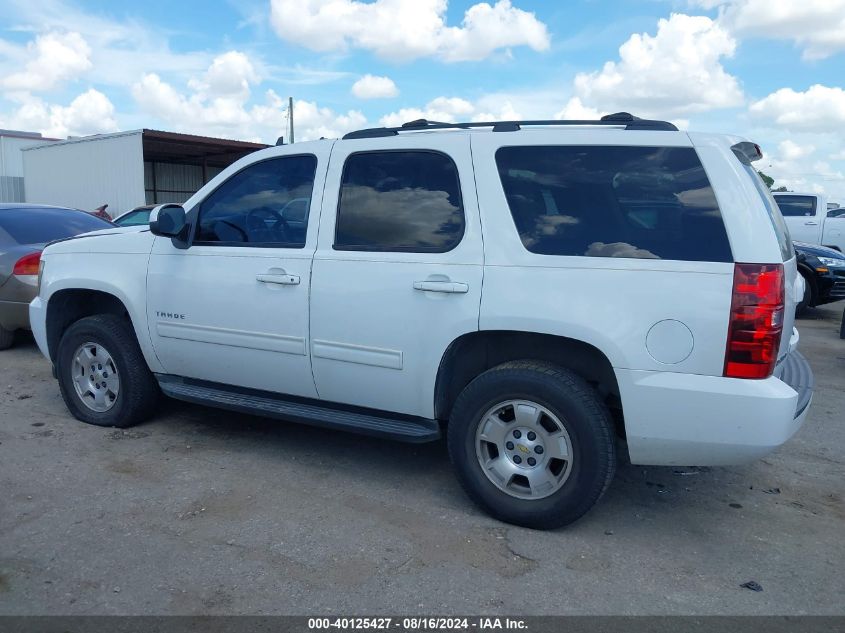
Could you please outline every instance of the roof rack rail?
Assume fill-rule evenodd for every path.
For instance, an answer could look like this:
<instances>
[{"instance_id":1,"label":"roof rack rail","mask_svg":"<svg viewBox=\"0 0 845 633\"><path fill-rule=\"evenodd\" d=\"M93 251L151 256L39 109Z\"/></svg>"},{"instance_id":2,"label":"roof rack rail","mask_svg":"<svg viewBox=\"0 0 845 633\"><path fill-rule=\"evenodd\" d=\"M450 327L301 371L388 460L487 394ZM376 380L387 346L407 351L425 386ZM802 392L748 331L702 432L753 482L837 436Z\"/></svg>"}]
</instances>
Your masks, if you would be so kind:
<instances>
[{"instance_id":1,"label":"roof rack rail","mask_svg":"<svg viewBox=\"0 0 845 633\"><path fill-rule=\"evenodd\" d=\"M667 121L642 119L625 112L620 112L603 116L598 120L538 120L448 123L419 119L405 123L398 127L385 127L364 129L348 133L341 138L346 139L359 139L395 136L402 132L447 129L466 129L490 127L493 132L504 132L519 131L522 127L535 126L624 126L626 130L677 131L678 127Z\"/></svg>"}]
</instances>

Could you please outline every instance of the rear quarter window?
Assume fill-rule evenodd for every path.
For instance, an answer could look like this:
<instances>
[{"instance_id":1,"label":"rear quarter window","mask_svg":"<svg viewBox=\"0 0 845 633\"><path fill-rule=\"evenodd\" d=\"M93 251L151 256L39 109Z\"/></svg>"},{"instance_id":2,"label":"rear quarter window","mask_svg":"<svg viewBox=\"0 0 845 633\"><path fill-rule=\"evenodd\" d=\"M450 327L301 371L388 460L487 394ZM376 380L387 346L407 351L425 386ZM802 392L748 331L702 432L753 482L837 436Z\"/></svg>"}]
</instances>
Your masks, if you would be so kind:
<instances>
[{"instance_id":1,"label":"rear quarter window","mask_svg":"<svg viewBox=\"0 0 845 633\"><path fill-rule=\"evenodd\" d=\"M46 208L25 208L0 210L0 228L16 243L21 245L46 243L92 231L113 228L113 224L85 212L69 209L44 207Z\"/></svg>"},{"instance_id":2,"label":"rear quarter window","mask_svg":"<svg viewBox=\"0 0 845 633\"><path fill-rule=\"evenodd\" d=\"M751 165L743 163L744 168L754 184L763 202L777 237L783 261L789 261L794 255L794 251L789 230L776 197L773 196L769 188L763 181L759 174Z\"/></svg>"},{"instance_id":3,"label":"rear quarter window","mask_svg":"<svg viewBox=\"0 0 845 633\"><path fill-rule=\"evenodd\" d=\"M497 151L496 160L504 192L517 230L524 247L533 253L555 255L726 262L734 261L716 198L700 160L693 148L609 146L531 146L527 147L502 147Z\"/></svg>"}]
</instances>

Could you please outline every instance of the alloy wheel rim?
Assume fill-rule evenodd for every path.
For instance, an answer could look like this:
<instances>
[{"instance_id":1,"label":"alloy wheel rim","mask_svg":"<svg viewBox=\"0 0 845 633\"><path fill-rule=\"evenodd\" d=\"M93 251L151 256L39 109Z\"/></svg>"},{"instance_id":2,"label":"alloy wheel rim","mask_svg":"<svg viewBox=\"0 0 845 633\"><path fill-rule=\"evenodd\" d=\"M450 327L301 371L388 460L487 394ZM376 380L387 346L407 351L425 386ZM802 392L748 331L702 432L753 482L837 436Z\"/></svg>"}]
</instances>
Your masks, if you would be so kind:
<instances>
[{"instance_id":1,"label":"alloy wheel rim","mask_svg":"<svg viewBox=\"0 0 845 633\"><path fill-rule=\"evenodd\" d=\"M73 356L72 367L72 378L76 393L82 403L92 411L102 413L111 409L116 402L120 391L120 377L111 354L100 344L89 342L79 346Z\"/></svg>"},{"instance_id":2,"label":"alloy wheel rim","mask_svg":"<svg viewBox=\"0 0 845 633\"><path fill-rule=\"evenodd\" d=\"M530 400L514 399L501 402L492 407L482 416L477 428L475 440L476 454L479 464L486 477L500 490L511 496L522 499L541 499L556 493L567 480L571 472L573 452L571 438L559 417L547 408Z\"/></svg>"}]
</instances>

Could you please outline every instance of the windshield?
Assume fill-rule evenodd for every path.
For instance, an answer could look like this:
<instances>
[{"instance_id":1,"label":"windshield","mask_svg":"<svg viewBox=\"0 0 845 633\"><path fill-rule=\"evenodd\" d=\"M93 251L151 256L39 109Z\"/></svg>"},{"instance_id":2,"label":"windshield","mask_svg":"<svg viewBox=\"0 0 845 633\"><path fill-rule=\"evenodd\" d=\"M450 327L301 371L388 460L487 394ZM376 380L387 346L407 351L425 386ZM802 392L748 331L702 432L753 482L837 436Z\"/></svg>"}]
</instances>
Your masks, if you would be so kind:
<instances>
[{"instance_id":1,"label":"windshield","mask_svg":"<svg viewBox=\"0 0 845 633\"><path fill-rule=\"evenodd\" d=\"M0 210L0 228L15 242L22 245L47 243L56 240L74 236L83 233L110 228L112 224L82 211L60 208L27 208Z\"/></svg>"},{"instance_id":2,"label":"windshield","mask_svg":"<svg viewBox=\"0 0 845 633\"><path fill-rule=\"evenodd\" d=\"M149 218L151 213L151 209L142 209L128 212L113 222L119 226L137 226L149 224Z\"/></svg>"}]
</instances>

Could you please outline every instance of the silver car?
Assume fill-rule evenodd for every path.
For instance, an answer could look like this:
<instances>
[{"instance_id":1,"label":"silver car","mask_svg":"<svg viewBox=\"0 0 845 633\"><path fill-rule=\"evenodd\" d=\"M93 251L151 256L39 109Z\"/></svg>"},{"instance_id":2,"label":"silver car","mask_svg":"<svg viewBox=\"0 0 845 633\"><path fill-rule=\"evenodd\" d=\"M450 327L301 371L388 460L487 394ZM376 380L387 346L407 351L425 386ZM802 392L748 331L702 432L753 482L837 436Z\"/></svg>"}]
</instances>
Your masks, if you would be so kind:
<instances>
[{"instance_id":1,"label":"silver car","mask_svg":"<svg viewBox=\"0 0 845 633\"><path fill-rule=\"evenodd\" d=\"M0 350L10 347L14 340L14 332L19 329L29 329L28 304L37 294L40 253L47 243L79 234L114 227L111 223L82 211L67 208L17 203L0 204Z\"/></svg>"}]
</instances>

